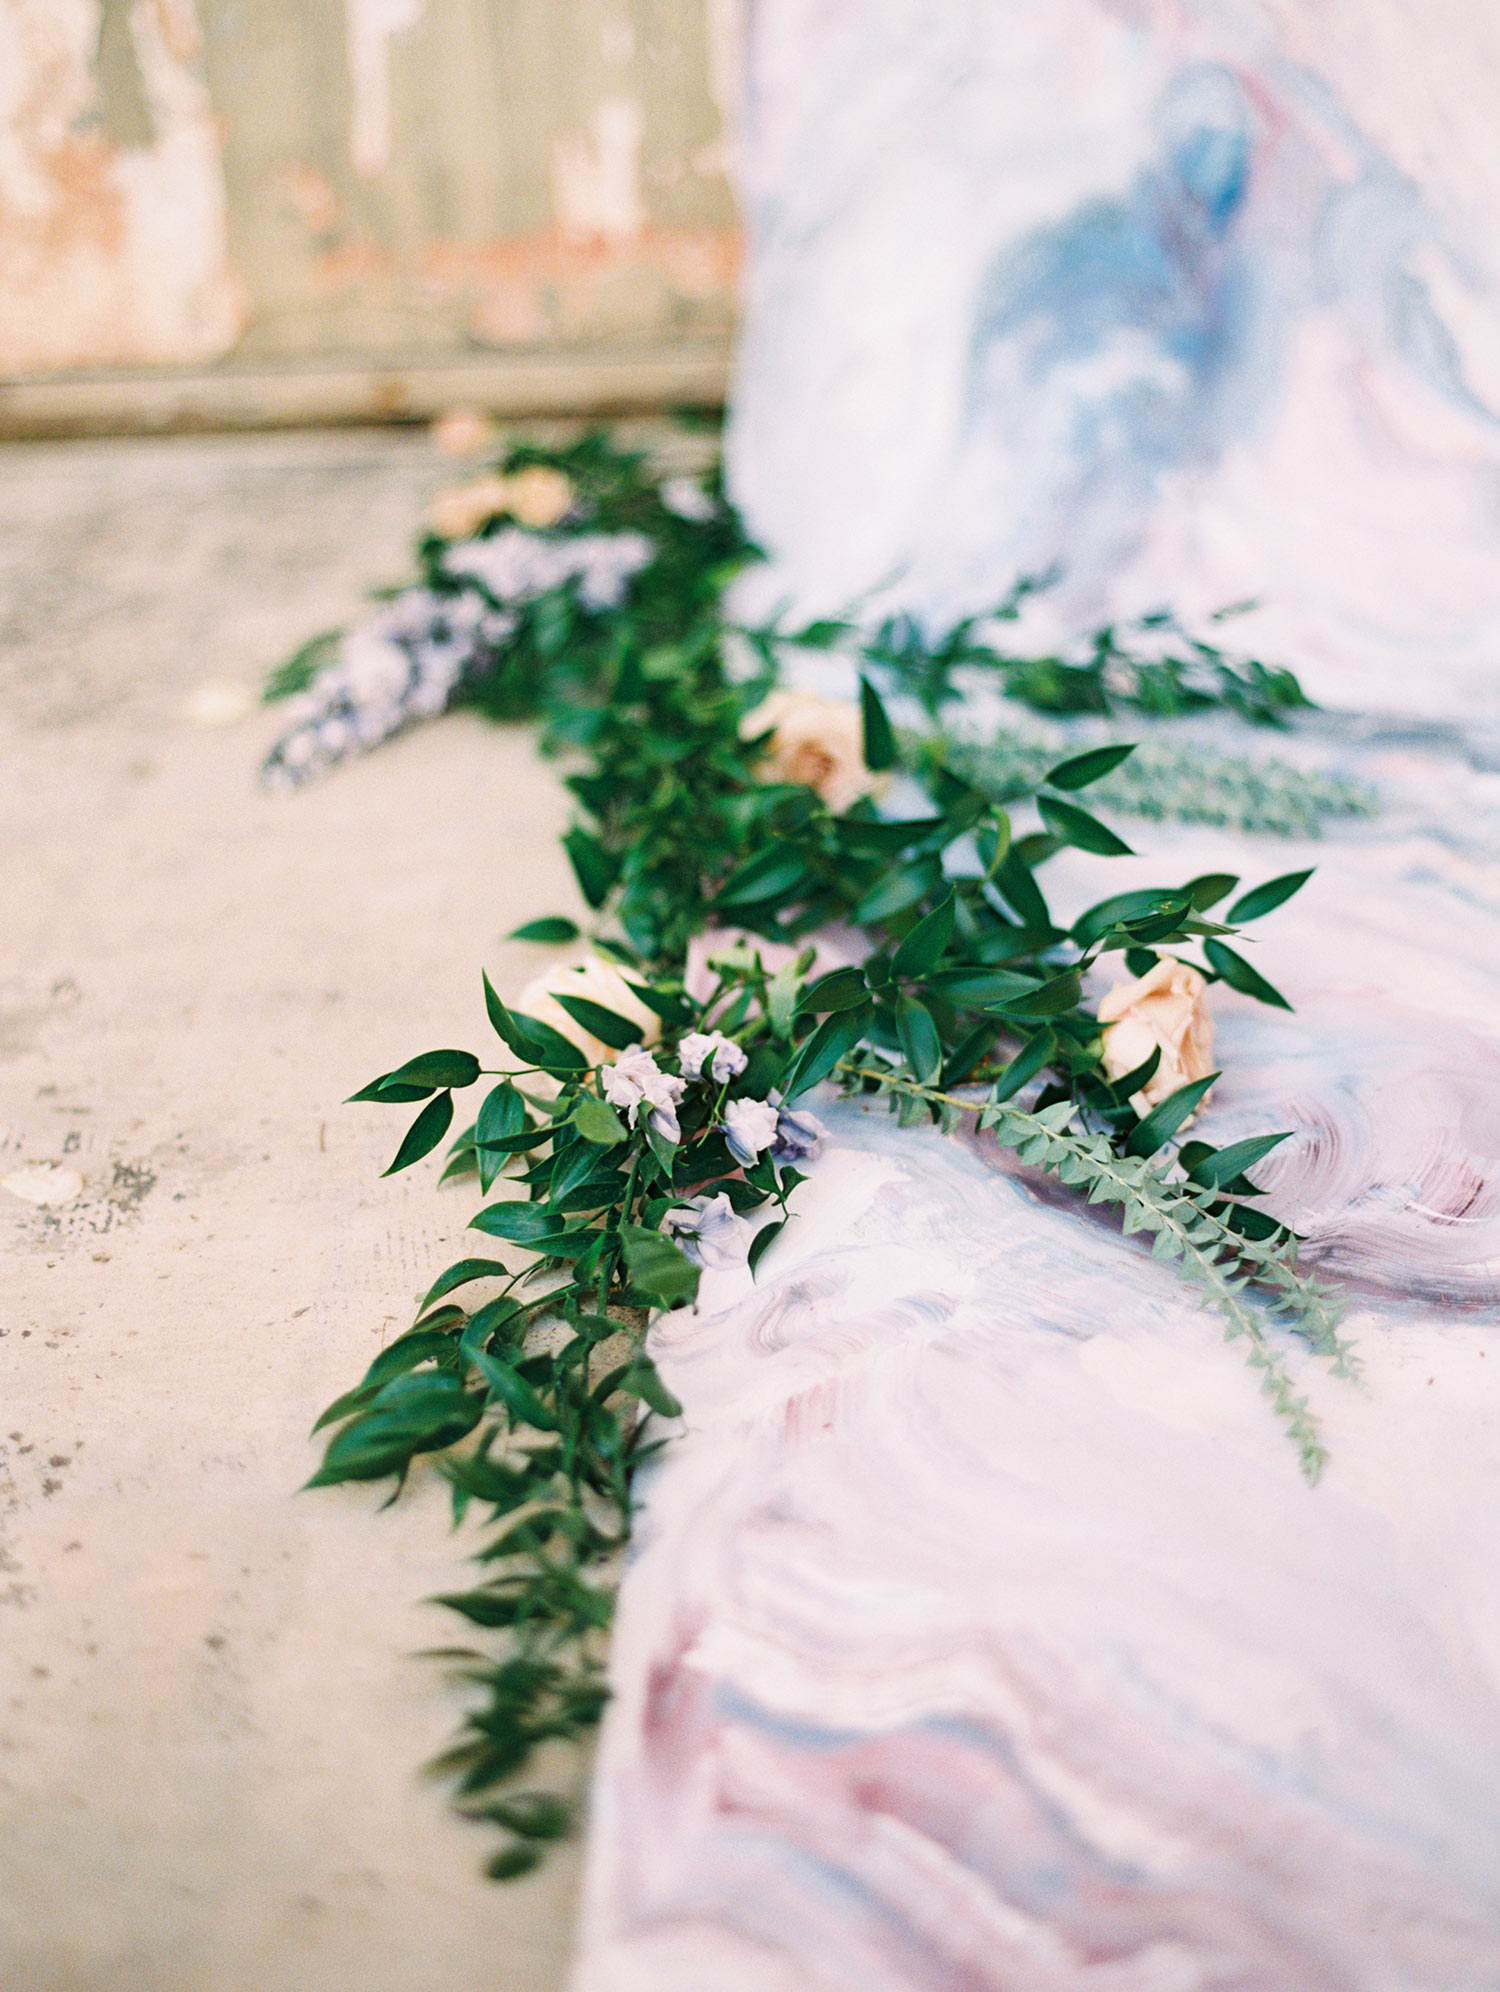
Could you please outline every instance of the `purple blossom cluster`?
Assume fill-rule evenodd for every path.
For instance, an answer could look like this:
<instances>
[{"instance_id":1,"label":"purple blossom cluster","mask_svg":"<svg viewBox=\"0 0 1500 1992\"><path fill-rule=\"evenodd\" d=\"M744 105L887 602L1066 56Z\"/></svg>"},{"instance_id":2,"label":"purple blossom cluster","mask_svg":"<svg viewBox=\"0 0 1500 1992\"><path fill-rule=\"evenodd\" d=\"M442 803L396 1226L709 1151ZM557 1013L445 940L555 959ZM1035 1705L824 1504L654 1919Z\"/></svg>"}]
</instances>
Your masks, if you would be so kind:
<instances>
[{"instance_id":1,"label":"purple blossom cluster","mask_svg":"<svg viewBox=\"0 0 1500 1992\"><path fill-rule=\"evenodd\" d=\"M514 635L519 607L572 580L585 607L597 611L617 606L631 579L652 557L651 541L637 532L550 537L508 526L492 537L455 544L444 556L444 570L463 585L457 593L438 594L424 587L408 589L344 634L337 655L287 707L293 724L268 754L261 776L270 787L290 790L353 754L365 752L411 723L441 714L463 686Z\"/></svg>"}]
</instances>

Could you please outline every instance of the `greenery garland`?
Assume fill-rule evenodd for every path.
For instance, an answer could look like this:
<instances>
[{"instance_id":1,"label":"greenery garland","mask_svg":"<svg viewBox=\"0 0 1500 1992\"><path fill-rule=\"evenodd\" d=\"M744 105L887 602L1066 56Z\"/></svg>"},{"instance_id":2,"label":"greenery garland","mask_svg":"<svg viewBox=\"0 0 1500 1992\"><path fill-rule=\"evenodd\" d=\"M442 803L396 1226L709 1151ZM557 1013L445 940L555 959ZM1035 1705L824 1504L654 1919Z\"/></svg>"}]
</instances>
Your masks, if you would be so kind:
<instances>
[{"instance_id":1,"label":"greenery garland","mask_svg":"<svg viewBox=\"0 0 1500 1992\"><path fill-rule=\"evenodd\" d=\"M419 1055L353 1097L418 1108L387 1174L449 1145L446 1175L475 1176L485 1199L470 1226L506 1253L462 1258L436 1278L413 1324L318 1421L332 1432L313 1485L404 1477L426 1455L451 1486L454 1515L485 1513L476 1584L438 1600L495 1642L442 1650L481 1694L441 1769L455 1776L461 1810L503 1830L491 1875L522 1874L572 1825L576 1803L517 1784L544 1743L581 1736L600 1718L615 1574L631 1525L633 1472L665 1442L654 1422L679 1415L645 1347L652 1312L693 1304L702 1267L744 1253L753 1275L772 1249L824 1131L803 1102L820 1083L887 1099L899 1116L949 1127L970 1112L1030 1166L1121 1212L1241 1336L1311 1480L1325 1458L1312 1417L1270 1335L1284 1327L1349 1374L1334 1297L1296 1268L1297 1239L1258 1207L1249 1171L1286 1135L1273 1131L1219 1149L1179 1138L1217 1075L1204 1073L1148 1104L1161 1046L1128 1073L1111 1072L1083 979L1104 956L1120 955L1135 976L1176 961L1271 1005L1289 1006L1231 941L1302 887L1305 871L1249 888L1221 874L1103 898L1066 927L1055 919L1037 872L1063 846L1108 858L1129 847L1076 798L1126 763L1130 745L1098 746L1037 770L1006 808L931 741L913 763L927 801L899 820L880 813L869 787L896 766L899 745L875 681L861 680L862 793L839 810L799 782L765 779L776 731L755 714L773 683L777 633L756 632L754 673L736 679L727 667L722 590L753 551L709 472L696 507L674 508L647 462L591 438L568 450L514 452L506 469L542 463L571 481L574 529L644 531L657 549L614 610L591 609L572 581L520 608L504 660L467 694L497 713L540 717L546 743L584 758L567 780L582 813L565 840L604 957L588 975L554 975L537 1015L509 1007L483 982L500 1062L446 1048ZM831 928L858 937L857 961L820 962L816 938ZM574 923L551 916L518 931L541 943L576 939ZM453 1140L454 1094L482 1085L476 1113ZM449 588L438 541L427 541L427 585ZM1286 700L1283 679L1258 667L1257 696Z\"/></svg>"}]
</instances>

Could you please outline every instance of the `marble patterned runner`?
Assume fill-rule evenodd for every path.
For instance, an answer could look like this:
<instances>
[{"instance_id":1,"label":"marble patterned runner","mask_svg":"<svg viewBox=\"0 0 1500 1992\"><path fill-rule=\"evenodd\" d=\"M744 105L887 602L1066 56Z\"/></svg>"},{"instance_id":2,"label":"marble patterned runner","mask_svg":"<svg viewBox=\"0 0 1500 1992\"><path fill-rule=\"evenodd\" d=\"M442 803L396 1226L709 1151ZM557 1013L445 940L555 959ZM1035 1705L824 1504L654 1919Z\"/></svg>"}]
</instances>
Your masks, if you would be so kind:
<instances>
[{"instance_id":1,"label":"marble patterned runner","mask_svg":"<svg viewBox=\"0 0 1500 1992\"><path fill-rule=\"evenodd\" d=\"M650 1478L623 1594L596 1794L577 1992L1470 1992L1500 1984L1500 1341L1495 1330L1500 1268L1500 807L1494 746L1500 642L1500 225L1492 108L1500 39L1489 10L1226 0L969 8L916 0L762 0L751 8L742 180L751 222L750 311L730 450L736 494L774 560L763 587L816 612L866 601L948 619L997 599L1017 572L1067 565L1047 612L1071 628L1171 601L1192 613L1249 593L1271 603L1253 636L1332 708L1321 738L1383 793L1383 816L1311 846L1153 828L1148 859L1110 862L1110 888L1318 863L1313 884L1264 927L1255 962L1297 1005L1288 1017L1214 991L1223 1076L1201 1125L1210 1142L1293 1128L1260 1174L1317 1266L1348 1284L1363 1384L1298 1363L1332 1456L1313 1491L1236 1351L1166 1267L984 1144L905 1130L852 1102L827 1109L835 1139L758 1276L709 1275L696 1315L663 1320L653 1345L686 1427ZM1063 912L1098 894L1098 865L1066 854L1046 874Z\"/></svg>"}]
</instances>

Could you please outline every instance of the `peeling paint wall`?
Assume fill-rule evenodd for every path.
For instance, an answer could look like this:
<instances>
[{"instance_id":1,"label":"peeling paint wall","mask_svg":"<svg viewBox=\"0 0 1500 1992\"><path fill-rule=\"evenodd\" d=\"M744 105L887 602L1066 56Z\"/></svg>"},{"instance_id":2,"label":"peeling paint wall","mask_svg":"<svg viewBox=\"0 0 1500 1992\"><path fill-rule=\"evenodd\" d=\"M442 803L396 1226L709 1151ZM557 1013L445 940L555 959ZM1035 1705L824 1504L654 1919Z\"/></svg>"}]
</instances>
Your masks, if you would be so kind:
<instances>
[{"instance_id":1,"label":"peeling paint wall","mask_svg":"<svg viewBox=\"0 0 1500 1992\"><path fill-rule=\"evenodd\" d=\"M202 78L200 35L188 0L4 0L0 7L0 369L16 372L72 365L200 361L228 350L248 318L248 298L230 263L219 127Z\"/></svg>"},{"instance_id":2,"label":"peeling paint wall","mask_svg":"<svg viewBox=\"0 0 1500 1992\"><path fill-rule=\"evenodd\" d=\"M17 379L48 370L386 360L417 364L488 355L641 351L723 343L732 323L739 235L724 175L725 75L732 72L733 7L724 0L0 0L0 373Z\"/></svg>"}]
</instances>

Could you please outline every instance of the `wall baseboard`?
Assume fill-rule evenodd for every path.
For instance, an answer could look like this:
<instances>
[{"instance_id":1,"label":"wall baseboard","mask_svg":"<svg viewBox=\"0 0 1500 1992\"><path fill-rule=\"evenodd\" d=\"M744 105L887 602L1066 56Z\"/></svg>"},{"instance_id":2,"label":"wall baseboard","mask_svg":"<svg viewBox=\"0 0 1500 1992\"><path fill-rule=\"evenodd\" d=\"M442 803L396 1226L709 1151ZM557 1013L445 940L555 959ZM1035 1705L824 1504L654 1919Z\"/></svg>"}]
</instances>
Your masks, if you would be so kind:
<instances>
[{"instance_id":1,"label":"wall baseboard","mask_svg":"<svg viewBox=\"0 0 1500 1992\"><path fill-rule=\"evenodd\" d=\"M721 345L655 349L647 352L492 356L401 363L353 358L325 363L62 373L0 379L0 439L22 439L421 422L454 407L475 407L502 418L555 415L624 415L687 406L710 408L724 405L732 355L727 341Z\"/></svg>"}]
</instances>

